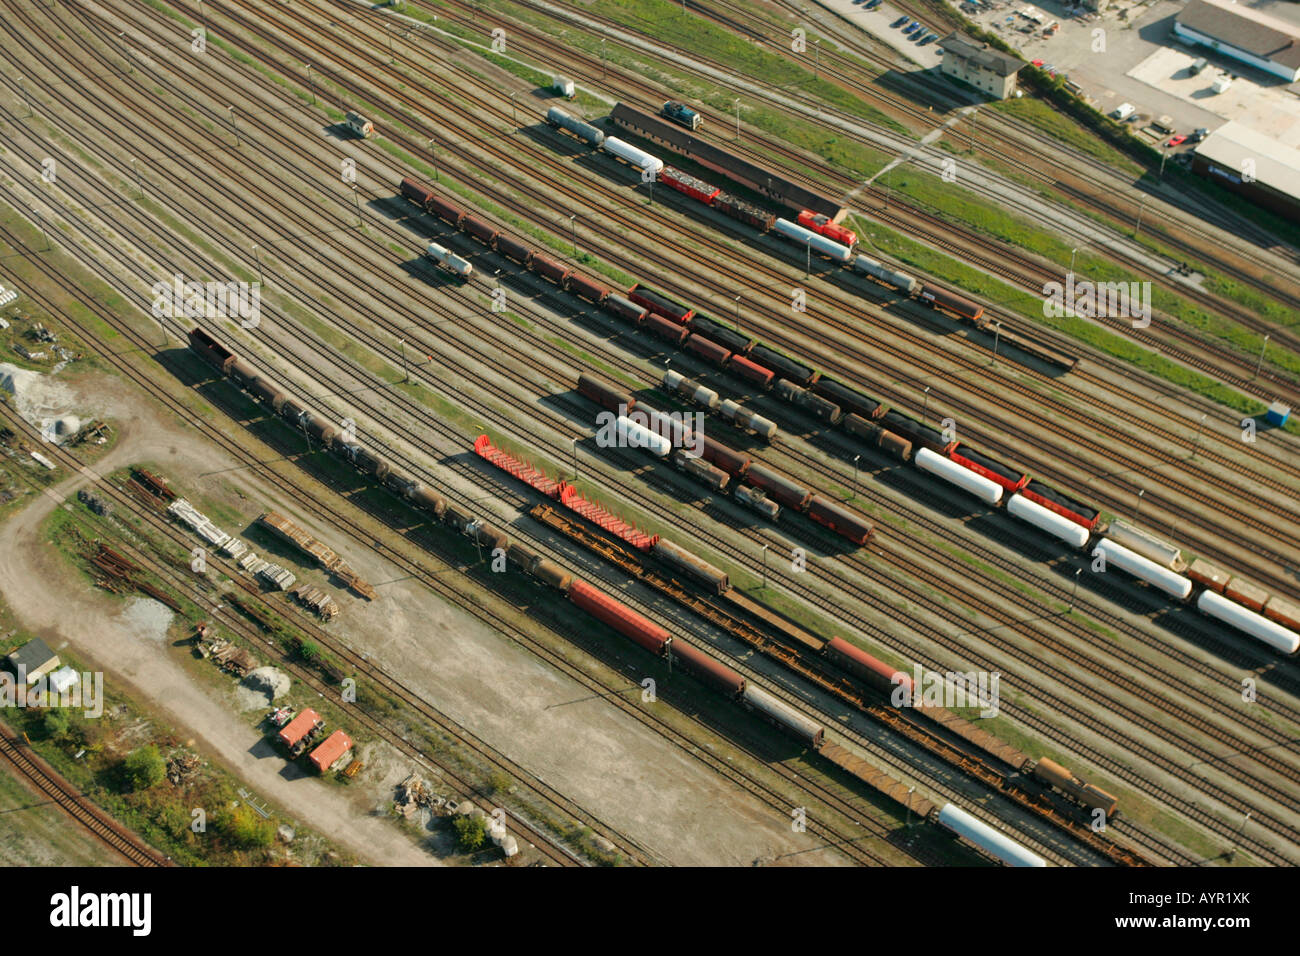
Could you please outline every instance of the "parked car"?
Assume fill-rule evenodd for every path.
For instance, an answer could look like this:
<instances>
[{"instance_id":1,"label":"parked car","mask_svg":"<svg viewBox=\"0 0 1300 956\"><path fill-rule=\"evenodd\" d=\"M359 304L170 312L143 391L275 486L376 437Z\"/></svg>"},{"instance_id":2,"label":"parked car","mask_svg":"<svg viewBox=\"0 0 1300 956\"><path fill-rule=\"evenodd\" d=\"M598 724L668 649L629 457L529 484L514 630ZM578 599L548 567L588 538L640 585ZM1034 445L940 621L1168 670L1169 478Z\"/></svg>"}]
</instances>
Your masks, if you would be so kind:
<instances>
[{"instance_id":1,"label":"parked car","mask_svg":"<svg viewBox=\"0 0 1300 956\"><path fill-rule=\"evenodd\" d=\"M913 21L909 26L904 28L904 33L910 35L915 33L916 31L924 29L920 23L916 21Z\"/></svg>"},{"instance_id":2,"label":"parked car","mask_svg":"<svg viewBox=\"0 0 1300 956\"><path fill-rule=\"evenodd\" d=\"M874 9L878 7L882 4L883 0L868 0L863 9Z\"/></svg>"},{"instance_id":3,"label":"parked car","mask_svg":"<svg viewBox=\"0 0 1300 956\"><path fill-rule=\"evenodd\" d=\"M897 19L891 24L891 28L898 28L910 22L910 18L906 16L902 16Z\"/></svg>"},{"instance_id":4,"label":"parked car","mask_svg":"<svg viewBox=\"0 0 1300 956\"><path fill-rule=\"evenodd\" d=\"M1198 128L1191 135L1188 140L1189 143L1198 143L1210 134L1208 128Z\"/></svg>"},{"instance_id":5,"label":"parked car","mask_svg":"<svg viewBox=\"0 0 1300 956\"><path fill-rule=\"evenodd\" d=\"M930 32L918 43L923 46L926 45L938 39L937 34Z\"/></svg>"},{"instance_id":6,"label":"parked car","mask_svg":"<svg viewBox=\"0 0 1300 956\"><path fill-rule=\"evenodd\" d=\"M1188 138L1186 134L1176 134L1169 139L1166 144L1167 149L1182 145Z\"/></svg>"}]
</instances>

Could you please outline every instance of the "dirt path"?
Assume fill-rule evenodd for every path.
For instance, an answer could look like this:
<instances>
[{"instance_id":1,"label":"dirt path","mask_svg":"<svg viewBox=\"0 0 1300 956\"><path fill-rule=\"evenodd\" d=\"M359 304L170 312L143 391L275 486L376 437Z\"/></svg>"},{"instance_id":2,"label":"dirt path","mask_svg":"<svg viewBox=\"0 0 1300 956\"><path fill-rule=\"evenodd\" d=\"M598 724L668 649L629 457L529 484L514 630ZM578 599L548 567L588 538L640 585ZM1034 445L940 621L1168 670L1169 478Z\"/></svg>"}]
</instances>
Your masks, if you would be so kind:
<instances>
[{"instance_id":1,"label":"dirt path","mask_svg":"<svg viewBox=\"0 0 1300 956\"><path fill-rule=\"evenodd\" d=\"M385 820L362 815L348 797L334 793L309 778L291 779L284 774L285 761L257 746L260 739L245 721L195 683L176 662L160 652L157 644L135 632L123 617L121 603L93 593L71 597L57 586L65 577L54 548L38 537L40 526L59 502L89 480L78 474L61 483L0 528L0 594L27 627L41 634L56 649L66 646L137 700L147 700L209 755L222 761L253 789L287 808L311 807L302 814L312 826L364 862L379 865L439 865L439 861ZM95 468L106 474L131 461L166 453L148 436L161 434L138 419L126 426L117 446Z\"/></svg>"}]
</instances>

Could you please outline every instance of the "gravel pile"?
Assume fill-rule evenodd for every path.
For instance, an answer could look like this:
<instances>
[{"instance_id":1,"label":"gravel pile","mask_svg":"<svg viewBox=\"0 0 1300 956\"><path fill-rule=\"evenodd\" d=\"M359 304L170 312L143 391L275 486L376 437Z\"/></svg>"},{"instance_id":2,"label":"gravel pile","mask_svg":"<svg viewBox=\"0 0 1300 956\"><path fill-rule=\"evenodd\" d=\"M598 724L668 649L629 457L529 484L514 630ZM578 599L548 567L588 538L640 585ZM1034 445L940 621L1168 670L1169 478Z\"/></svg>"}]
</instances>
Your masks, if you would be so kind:
<instances>
[{"instance_id":1,"label":"gravel pile","mask_svg":"<svg viewBox=\"0 0 1300 956\"><path fill-rule=\"evenodd\" d=\"M123 620L138 635L161 644L167 640L168 630L175 615L167 606L152 598L134 597L129 600L122 613Z\"/></svg>"},{"instance_id":2,"label":"gravel pile","mask_svg":"<svg viewBox=\"0 0 1300 956\"><path fill-rule=\"evenodd\" d=\"M290 677L275 667L265 666L251 671L238 686L237 693L241 710L267 707L275 701L288 693L291 684Z\"/></svg>"}]
</instances>

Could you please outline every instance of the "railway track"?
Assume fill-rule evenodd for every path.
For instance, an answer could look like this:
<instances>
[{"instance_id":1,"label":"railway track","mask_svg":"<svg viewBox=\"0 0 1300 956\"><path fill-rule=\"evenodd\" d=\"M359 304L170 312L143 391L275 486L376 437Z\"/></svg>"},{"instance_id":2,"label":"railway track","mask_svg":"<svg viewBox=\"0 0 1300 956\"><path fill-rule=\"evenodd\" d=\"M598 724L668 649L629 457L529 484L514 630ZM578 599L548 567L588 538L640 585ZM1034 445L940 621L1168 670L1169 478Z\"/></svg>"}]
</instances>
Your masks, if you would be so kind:
<instances>
[{"instance_id":1,"label":"railway track","mask_svg":"<svg viewBox=\"0 0 1300 956\"><path fill-rule=\"evenodd\" d=\"M844 193L864 192L875 200L871 214L907 234L921 234L925 241L971 261L1035 295L1041 295L1044 280L1035 276L1045 274L1049 281L1063 281L1065 276L1034 258L969 229L957 229L931 211L909 203L902 204L903 215L889 215L887 192L834 171L825 171ZM1293 376L1271 370L1254 375L1254 358L1200 337L1178 323L1160 321L1154 331L1137 338L1143 344L1187 365L1213 373L1213 377L1266 401L1300 396L1300 385ZM1287 327L1262 322L1253 312L1230 300L1203 291L1190 283L1175 283L1169 289L1211 312L1230 315L1247 329L1272 335L1279 343L1294 336ZM1112 217L1119 215L1112 206L1043 172L1052 166L1027 162L1018 154L998 152L986 143L981 146L999 160L1054 188L1066 190L1075 200ZM1137 256L1116 254L1126 267L1163 285L1168 274L1154 270ZM839 74L833 66L823 72L835 77L842 87L858 95L869 88L870 79ZM1229 276L1256 287L1262 287L1260 278L1237 266L1221 262L1216 265ZM905 109L912 119L934 124L934 115L907 104L905 98L889 98L894 108ZM1300 306L1300 296L1264 286L1261 290L1285 304ZM1205 259L1206 247L1200 249L1169 235L1165 239L1195 258ZM862 119L817 103L816 108L852 124L865 124ZM630 28L584 11L581 18L626 31ZM702 113L720 127L726 127L729 118L703 107ZM791 177L821 191L826 185L797 171ZM730 67L692 53L692 58L725 73ZM805 166L807 161L794 151L777 149L792 158L797 170ZM1009 312L1004 315L1012 328L1023 328L1024 318ZM1003 258L1018 263L1014 270L1001 265L989 270L986 264ZM1114 183L1094 180L1093 187L1114 193ZM649 99L654 101L657 91L649 86ZM641 34L649 42L659 45L652 36ZM759 155L757 161L770 164L770 159ZM1235 371L1224 377L1225 366ZM473 29L473 20L462 24ZM763 84L762 77L750 79ZM674 61L664 61L677 69ZM1300 347L1298 337L1292 347Z\"/></svg>"},{"instance_id":2,"label":"railway track","mask_svg":"<svg viewBox=\"0 0 1300 956\"><path fill-rule=\"evenodd\" d=\"M145 867L170 866L170 862L103 811L40 758L23 746L8 726L0 723L0 756L13 772L51 800L104 844L118 853L131 865Z\"/></svg>"}]
</instances>

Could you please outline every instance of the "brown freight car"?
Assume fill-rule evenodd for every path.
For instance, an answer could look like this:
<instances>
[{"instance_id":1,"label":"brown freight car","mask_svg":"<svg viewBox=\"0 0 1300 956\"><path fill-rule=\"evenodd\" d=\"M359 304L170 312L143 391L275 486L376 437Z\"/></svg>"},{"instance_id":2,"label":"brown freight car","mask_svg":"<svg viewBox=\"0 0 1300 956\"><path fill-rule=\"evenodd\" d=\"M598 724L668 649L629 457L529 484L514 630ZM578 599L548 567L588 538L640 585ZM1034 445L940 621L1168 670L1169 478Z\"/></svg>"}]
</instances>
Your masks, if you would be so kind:
<instances>
[{"instance_id":1,"label":"brown freight car","mask_svg":"<svg viewBox=\"0 0 1300 956\"><path fill-rule=\"evenodd\" d=\"M578 382L578 390L580 394L605 408L616 411L620 409L630 410L635 406L636 400L631 394L611 384L586 373L581 373Z\"/></svg>"},{"instance_id":2,"label":"brown freight car","mask_svg":"<svg viewBox=\"0 0 1300 956\"><path fill-rule=\"evenodd\" d=\"M675 638L670 649L674 659L704 683L729 696L739 695L744 687L744 678L732 669L680 638Z\"/></svg>"},{"instance_id":3,"label":"brown freight car","mask_svg":"<svg viewBox=\"0 0 1300 956\"><path fill-rule=\"evenodd\" d=\"M472 215L465 215L460 224L460 228L469 235L489 247L493 247L500 232L497 228L484 220Z\"/></svg>"},{"instance_id":4,"label":"brown freight car","mask_svg":"<svg viewBox=\"0 0 1300 956\"><path fill-rule=\"evenodd\" d=\"M680 346L690 334L688 328L655 314L651 313L646 315L641 324L650 333L675 345Z\"/></svg>"},{"instance_id":5,"label":"brown freight car","mask_svg":"<svg viewBox=\"0 0 1300 956\"><path fill-rule=\"evenodd\" d=\"M671 639L669 632L597 588L580 579L574 579L568 591L568 597L572 603L656 655L661 655Z\"/></svg>"},{"instance_id":6,"label":"brown freight car","mask_svg":"<svg viewBox=\"0 0 1300 956\"><path fill-rule=\"evenodd\" d=\"M718 366L723 366L731 354L730 350L698 334L692 334L685 344L686 351L691 352Z\"/></svg>"},{"instance_id":7,"label":"brown freight car","mask_svg":"<svg viewBox=\"0 0 1300 956\"><path fill-rule=\"evenodd\" d=\"M791 480L763 466L751 464L747 472L747 480L752 484L764 489L773 499L789 508L802 512L807 508L813 496L811 491Z\"/></svg>"},{"instance_id":8,"label":"brown freight car","mask_svg":"<svg viewBox=\"0 0 1300 956\"><path fill-rule=\"evenodd\" d=\"M562 287L572 271L570 268L540 253L534 252L529 260L528 267L537 274Z\"/></svg>"},{"instance_id":9,"label":"brown freight car","mask_svg":"<svg viewBox=\"0 0 1300 956\"><path fill-rule=\"evenodd\" d=\"M497 236L495 246L496 250L504 256L522 265L527 266L530 258L533 254L533 250L526 245L513 239L503 233Z\"/></svg>"},{"instance_id":10,"label":"brown freight car","mask_svg":"<svg viewBox=\"0 0 1300 956\"><path fill-rule=\"evenodd\" d=\"M864 545L874 532L874 528L867 519L819 496L813 496L807 507L807 512L810 518L858 545Z\"/></svg>"},{"instance_id":11,"label":"brown freight car","mask_svg":"<svg viewBox=\"0 0 1300 956\"><path fill-rule=\"evenodd\" d=\"M1256 612L1262 612L1269 597L1268 590L1246 579L1235 576L1228 583L1224 592L1226 597Z\"/></svg>"},{"instance_id":12,"label":"brown freight car","mask_svg":"<svg viewBox=\"0 0 1300 956\"><path fill-rule=\"evenodd\" d=\"M610 289L576 272L572 272L567 278L567 289L581 298L598 305L610 294Z\"/></svg>"},{"instance_id":13,"label":"brown freight car","mask_svg":"<svg viewBox=\"0 0 1300 956\"><path fill-rule=\"evenodd\" d=\"M434 196L428 200L427 208L430 213L450 224L458 227L465 216L464 212L451 203L436 196Z\"/></svg>"}]
</instances>

